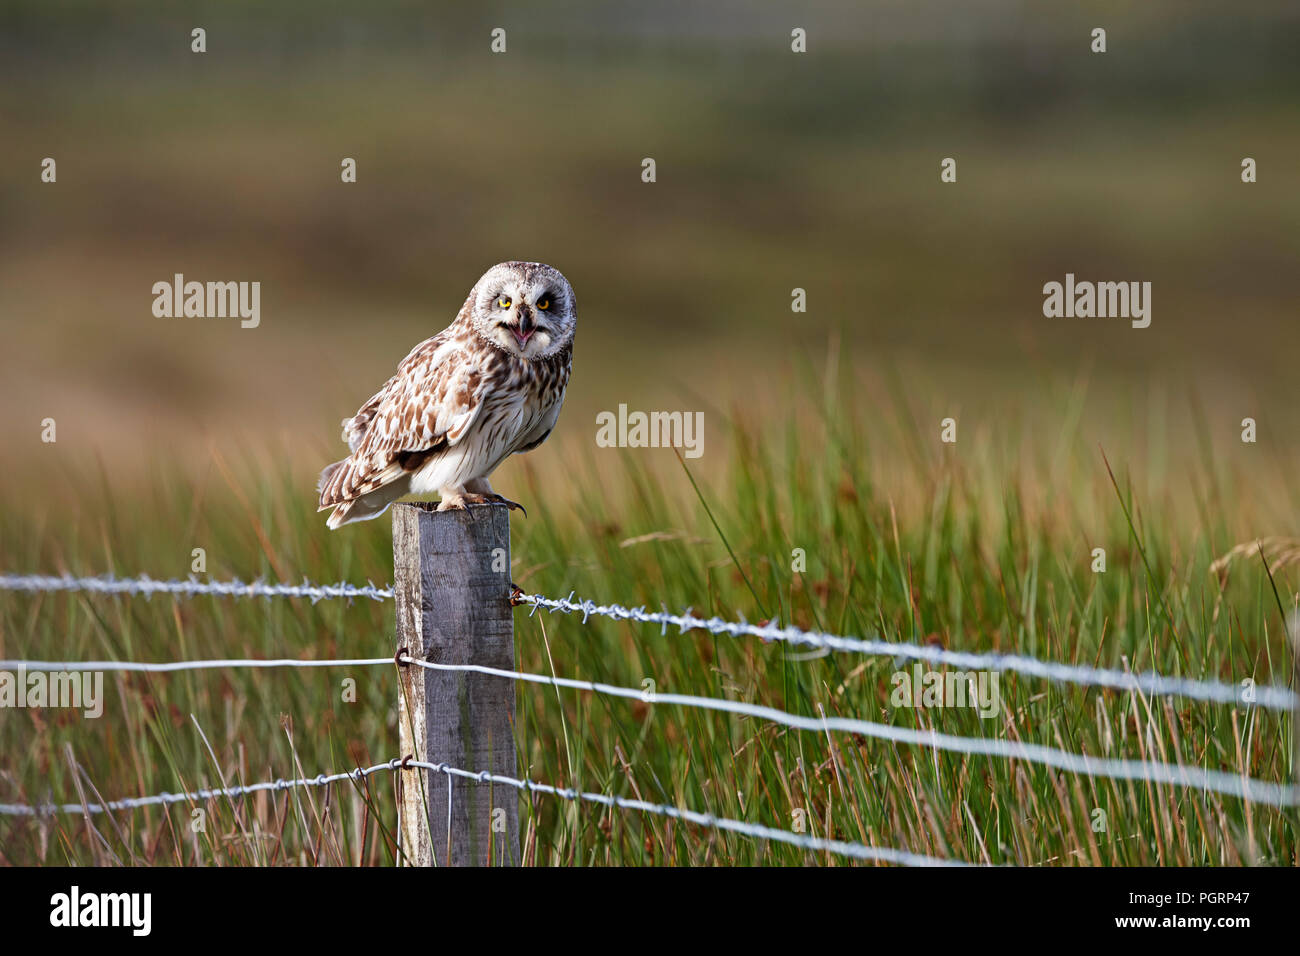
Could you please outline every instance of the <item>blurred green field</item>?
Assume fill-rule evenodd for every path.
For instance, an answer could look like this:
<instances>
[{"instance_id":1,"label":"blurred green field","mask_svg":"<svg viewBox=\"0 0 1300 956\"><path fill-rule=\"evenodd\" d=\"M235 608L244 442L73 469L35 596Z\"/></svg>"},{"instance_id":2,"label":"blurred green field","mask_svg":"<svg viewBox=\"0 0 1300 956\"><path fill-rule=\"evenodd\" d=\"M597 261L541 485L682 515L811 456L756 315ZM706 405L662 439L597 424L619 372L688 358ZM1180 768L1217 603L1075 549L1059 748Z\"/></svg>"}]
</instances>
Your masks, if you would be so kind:
<instances>
[{"instance_id":1,"label":"blurred green field","mask_svg":"<svg viewBox=\"0 0 1300 956\"><path fill-rule=\"evenodd\" d=\"M513 258L548 260L572 280L582 313L570 410L678 406L695 395L724 406L738 390L778 399L789 354L817 350L836 332L846 353L930 371L937 396L970 412L992 392L1032 405L1085 354L1122 388L1152 378L1197 383L1209 406L1251 406L1235 415L1271 413L1269 434L1294 436L1294 264L1300 252L1300 199L1291 158L1300 153L1294 9L1282 2L1224 14L1211 4L1162 3L1051 16L933 0L872 8L816 2L800 10L815 43L805 58L789 54L787 12L674 4L651 20L587 3L494 5L480 12L405 2L353 15L341 4L315 10L140 3L116 18L83 2L61 9L21 2L0 13L0 133L0 333L10 345L0 360L0 438L19 449L36 444L40 419L54 416L66 441L97 449L121 481L164 446L200 461L208 444L313 450L415 343L445 327L474 281L491 263ZM1044 319L1041 286L1064 275L1154 283L1153 325L1139 332L1113 321ZM257 330L218 320L154 318L151 285L179 271L192 278L260 280L264 314ZM1106 56L1086 52L1089 15L1105 15L1113 38ZM487 52L487 25L499 19L512 30L509 54ZM188 53L188 29L208 24L210 53ZM939 161L957 158L958 183L939 183ZM39 181L43 156L58 158L58 183ZM1259 161L1259 182L1240 182L1242 156ZM340 183L342 157L358 160L358 182ZM791 314L791 289L807 290L808 312ZM641 183L641 160L656 158L658 182ZM15 455L15 470L40 470L34 453Z\"/></svg>"},{"instance_id":2,"label":"blurred green field","mask_svg":"<svg viewBox=\"0 0 1300 956\"><path fill-rule=\"evenodd\" d=\"M1243 553L1214 575L1210 563L1262 529L1297 463L1281 453L1240 454L1216 441L1162 493L1141 493L1151 463L1111 459L1135 537L1096 446L1078 425L1086 384L1043 415L1067 423L1054 445L1033 442L1026 431L964 435L947 447L921 429L914 444L878 437L846 399L859 383L847 368L822 369L825 395L807 404L802 425L729 419L726 477L701 478L698 497L670 451L573 452L546 445L504 487L530 507L529 518L513 517L513 579L526 590L680 609L967 649L1008 649L1048 659L1225 680L1286 683L1289 661L1279 603L1259 554ZM543 782L652 800L789 829L802 811L808 832L974 862L1035 865L1296 864L1297 813L1183 789L1078 778L1033 765L783 729L750 719L519 684L519 772ZM809 715L846 715L963 735L1005 737L1099 755L1166 760L1286 782L1293 771L1289 714L1062 687L1004 673L999 715L890 707L892 661L844 655L810 657L779 645L561 615L532 615L516 611L517 668L630 686L750 701ZM395 674L377 669L107 675L107 713L98 721L63 712L0 712L1 801L77 800L69 755L105 798L365 766L397 755ZM192 546L206 548L211 578L390 582L392 541L387 518L326 534L305 484L274 460L230 462L217 457L199 484L158 473L147 495L119 495L87 474L82 496L55 509L5 512L0 520L4 568L185 576ZM393 649L392 606L373 603L6 596L0 602L0 656L37 658L173 660L223 656L380 657ZM365 801L345 784L331 794L257 795L239 808L211 800L208 832L192 835L186 806L95 818L96 837L73 815L46 822L0 818L0 854L6 863L392 864L393 781L380 773ZM522 807L528 864L784 864L845 862L663 820L533 796ZM1270 542L1267 552L1285 609L1295 609L1300 542ZM901 423L910 417L900 395L876 412ZM1107 572L1091 572L1092 547L1107 548ZM793 548L806 549L807 572L791 572ZM342 702L343 679L356 679L357 703ZM570 482L572 497L548 497L557 480ZM1092 831L1095 809L1106 811L1107 831ZM733 562L708 515L712 514L739 562Z\"/></svg>"}]
</instances>

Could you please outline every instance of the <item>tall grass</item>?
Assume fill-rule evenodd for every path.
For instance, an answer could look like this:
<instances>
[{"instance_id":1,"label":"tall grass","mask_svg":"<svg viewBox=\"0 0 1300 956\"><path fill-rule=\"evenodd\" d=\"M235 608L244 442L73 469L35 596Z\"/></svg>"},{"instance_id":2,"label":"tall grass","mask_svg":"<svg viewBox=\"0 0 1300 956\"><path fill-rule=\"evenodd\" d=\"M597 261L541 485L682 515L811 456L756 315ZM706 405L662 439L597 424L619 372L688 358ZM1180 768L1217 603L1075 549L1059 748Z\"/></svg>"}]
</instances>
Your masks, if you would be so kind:
<instances>
[{"instance_id":1,"label":"tall grass","mask_svg":"<svg viewBox=\"0 0 1300 956\"><path fill-rule=\"evenodd\" d=\"M910 408L899 375L885 374L871 403L857 374L835 362L819 373L821 399L783 419L738 408L701 462L681 462L669 451L598 451L575 436L530 456L508 489L531 517L513 517L513 580L527 590L679 609L975 650L1007 649L1054 660L1218 679L1284 682L1290 666L1282 615L1296 606L1296 549L1277 515L1294 506L1294 463L1275 453L1240 467L1189 405L1204 439L1186 454L1153 443L1141 463L1129 460L1130 442L1105 448L1114 480L1081 410L1091 400L1083 377L1042 416L962 425L956 446L942 445L925 409ZM1297 813L1161 785L1080 778L1022 762L941 753L844 735L798 732L739 717L520 684L516 741L521 772L537 780L680 805L765 824L974 862L1037 865L1296 864ZM778 644L520 610L516 619L517 667L529 671L757 702L808 715L846 715L969 736L1001 737L1107 756L1173 761L1284 782L1293 774L1291 717L1271 712L1060 686L1002 674L1000 713L891 707L892 660L800 653ZM93 800L307 774L382 761L396 754L396 680L387 668L108 675L104 717L59 711L0 711L0 801ZM185 576L200 546L211 577L391 581L388 519L327 534L306 480L287 456L228 461L216 451L206 471L159 470L143 490L118 487L107 473L79 483L76 500L36 494L37 506L0 515L0 552L4 569ZM361 790L348 785L82 818L0 819L0 859L7 863L280 864L393 864L394 777L380 773ZM181 599L0 595L0 654L7 658L171 660L222 656L376 657L392 652L392 606L373 603ZM650 816L523 797L524 861L531 864L785 864L846 862ZM1247 541L1270 532L1269 565ZM1106 549L1106 572L1093 572L1093 548ZM344 680L355 681L356 702L344 702ZM194 808L207 813L202 833L192 827Z\"/></svg>"}]
</instances>

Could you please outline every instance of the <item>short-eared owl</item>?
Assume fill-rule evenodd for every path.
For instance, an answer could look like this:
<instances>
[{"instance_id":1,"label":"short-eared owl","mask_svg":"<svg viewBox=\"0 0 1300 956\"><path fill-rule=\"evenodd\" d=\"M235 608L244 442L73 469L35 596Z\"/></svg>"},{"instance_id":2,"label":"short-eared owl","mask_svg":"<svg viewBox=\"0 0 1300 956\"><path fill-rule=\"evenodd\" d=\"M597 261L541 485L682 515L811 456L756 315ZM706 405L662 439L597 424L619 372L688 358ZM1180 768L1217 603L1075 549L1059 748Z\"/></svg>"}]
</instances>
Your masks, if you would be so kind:
<instances>
[{"instance_id":1,"label":"short-eared owl","mask_svg":"<svg viewBox=\"0 0 1300 956\"><path fill-rule=\"evenodd\" d=\"M577 306L570 284L559 271L545 264L513 261L495 265L478 280L453 323L443 331L416 346L399 365L396 374L350 418L341 423L351 456L324 468L318 484L320 510L334 509L326 524L331 530L349 522L374 518L404 494L439 494L439 510L463 508L469 503L496 501L519 507L493 492L487 478L508 454L534 449L548 437L558 417L569 381Z\"/></svg>"}]
</instances>

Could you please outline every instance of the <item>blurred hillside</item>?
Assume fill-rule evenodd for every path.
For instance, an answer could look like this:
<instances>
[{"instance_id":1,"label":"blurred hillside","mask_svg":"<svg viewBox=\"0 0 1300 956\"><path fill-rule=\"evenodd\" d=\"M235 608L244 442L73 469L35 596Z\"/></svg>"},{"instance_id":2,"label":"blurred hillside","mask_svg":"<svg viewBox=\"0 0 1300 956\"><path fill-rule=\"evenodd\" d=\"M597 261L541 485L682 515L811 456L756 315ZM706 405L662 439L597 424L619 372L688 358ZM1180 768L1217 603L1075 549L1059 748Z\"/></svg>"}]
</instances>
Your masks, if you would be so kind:
<instances>
[{"instance_id":1,"label":"blurred hillside","mask_svg":"<svg viewBox=\"0 0 1300 956\"><path fill-rule=\"evenodd\" d=\"M483 269L502 258L540 258L564 270L578 291L581 319L571 403L555 439L590 449L593 411L617 406L785 411L792 403L794 357L818 363L835 346L861 371L864 403L894 375L923 422L955 409L990 426L996 415L1026 415L1088 368L1095 397L1081 413L1104 432L1134 395L1195 393L1221 438L1247 413L1267 420L1266 441L1295 444L1295 266L1300 247L1299 11L1294 4L1096 3L1063 12L1020 3L607 4L394 5L206 3L48 4L18 0L0 11L0 399L12 481L42 474L39 420L59 421L59 454L106 461L113 472L207 448L301 448L304 476L337 451L337 422L378 386L411 345L446 325ZM1090 279L1153 282L1153 325L1139 332L1121 320L1043 318L1041 285L1070 273ZM155 319L150 286L180 271L190 279L261 281L262 325L246 331L231 319ZM1091 27L1107 27L1109 53L1089 53ZM808 29L809 53L790 53L791 27ZM958 159L958 183L939 183L939 160ZM1259 161L1259 183L1240 183L1241 157ZM191 27L207 29L207 54L189 53ZM489 53L490 29L508 30L508 53ZM57 158L58 184L38 180L43 157ZM808 313L790 313L791 288L808 290ZM341 158L357 159L358 183L340 183ZM641 158L657 159L658 182L640 182Z\"/></svg>"}]
</instances>

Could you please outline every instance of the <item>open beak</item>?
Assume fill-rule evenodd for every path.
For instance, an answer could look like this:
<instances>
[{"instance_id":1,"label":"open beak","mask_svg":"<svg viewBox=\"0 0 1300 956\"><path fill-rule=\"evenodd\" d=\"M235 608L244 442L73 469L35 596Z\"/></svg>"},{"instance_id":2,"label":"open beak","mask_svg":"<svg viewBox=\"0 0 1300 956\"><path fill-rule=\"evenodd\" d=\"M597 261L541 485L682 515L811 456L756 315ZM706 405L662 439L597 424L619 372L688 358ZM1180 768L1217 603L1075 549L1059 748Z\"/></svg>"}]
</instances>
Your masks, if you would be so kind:
<instances>
[{"instance_id":1,"label":"open beak","mask_svg":"<svg viewBox=\"0 0 1300 956\"><path fill-rule=\"evenodd\" d=\"M527 308L520 306L519 311L519 322L517 327L512 327L511 332L521 349L523 349L536 328L531 312Z\"/></svg>"}]
</instances>

